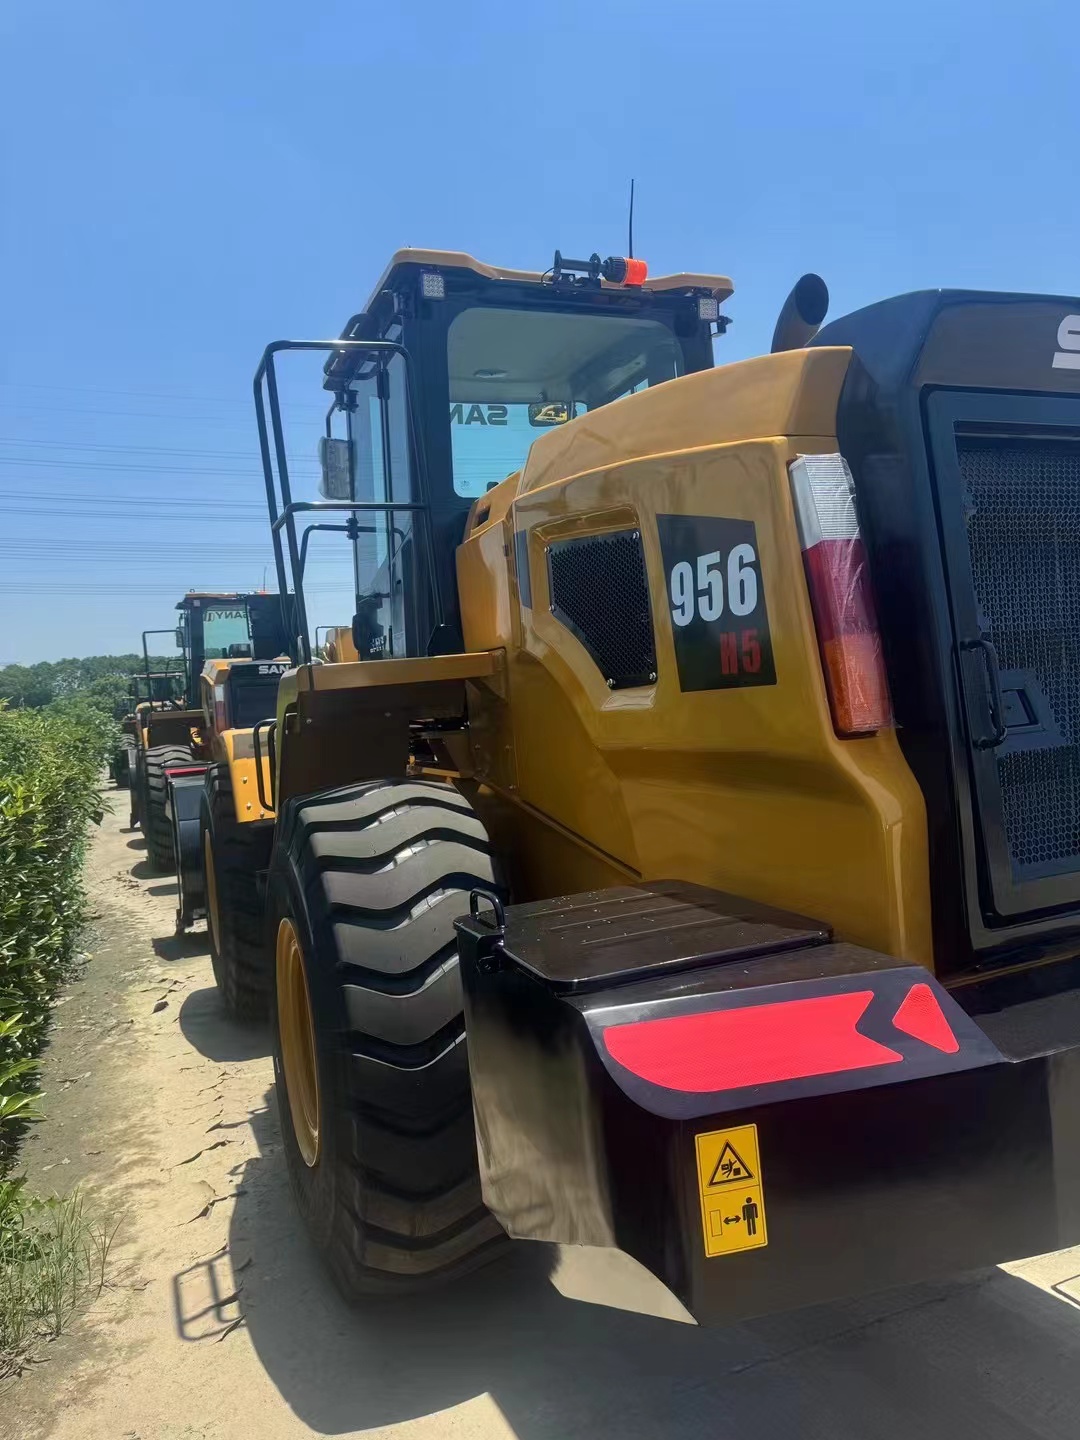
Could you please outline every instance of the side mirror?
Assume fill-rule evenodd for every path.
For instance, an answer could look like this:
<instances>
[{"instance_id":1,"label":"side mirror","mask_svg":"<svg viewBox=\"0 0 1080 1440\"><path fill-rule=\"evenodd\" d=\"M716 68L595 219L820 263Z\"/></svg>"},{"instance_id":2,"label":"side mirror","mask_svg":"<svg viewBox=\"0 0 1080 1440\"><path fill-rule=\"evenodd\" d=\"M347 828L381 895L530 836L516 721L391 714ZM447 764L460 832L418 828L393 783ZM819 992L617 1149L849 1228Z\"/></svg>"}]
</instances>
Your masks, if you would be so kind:
<instances>
[{"instance_id":1,"label":"side mirror","mask_svg":"<svg viewBox=\"0 0 1080 1440\"><path fill-rule=\"evenodd\" d=\"M186 637L184 627L178 626L175 631L175 644L178 649L183 650L186 642Z\"/></svg>"},{"instance_id":2,"label":"side mirror","mask_svg":"<svg viewBox=\"0 0 1080 1440\"><path fill-rule=\"evenodd\" d=\"M351 500L350 467L350 444L348 440L325 437L320 437L318 450L321 472L319 489L322 496L328 500Z\"/></svg>"}]
</instances>

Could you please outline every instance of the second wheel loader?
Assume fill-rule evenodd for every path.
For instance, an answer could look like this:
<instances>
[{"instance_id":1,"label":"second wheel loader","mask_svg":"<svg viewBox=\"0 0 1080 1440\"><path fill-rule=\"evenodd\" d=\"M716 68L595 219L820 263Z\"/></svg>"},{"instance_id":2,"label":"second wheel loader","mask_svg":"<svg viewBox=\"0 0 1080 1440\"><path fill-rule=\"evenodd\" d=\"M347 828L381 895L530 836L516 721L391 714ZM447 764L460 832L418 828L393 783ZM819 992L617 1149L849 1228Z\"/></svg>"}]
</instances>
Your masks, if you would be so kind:
<instances>
[{"instance_id":1,"label":"second wheel loader","mask_svg":"<svg viewBox=\"0 0 1080 1440\"><path fill-rule=\"evenodd\" d=\"M227 694L235 689L250 698L252 690L273 693L288 650L279 596L264 593L191 592L177 603L180 621L175 630L146 631L143 635L144 654L151 635L172 634L183 656L182 683L179 695L136 706L133 790L133 823L138 822L146 835L149 862L163 872L175 868L186 835L189 849L198 844L198 809L193 819L176 813L172 791L180 778L201 780L207 764L216 761L213 736L223 720ZM147 659L146 685L151 691L154 684ZM276 668L266 670L273 657L278 657ZM262 715L262 701L253 707ZM189 884L189 909L194 905Z\"/></svg>"},{"instance_id":2,"label":"second wheel loader","mask_svg":"<svg viewBox=\"0 0 1080 1440\"><path fill-rule=\"evenodd\" d=\"M492 1258L510 1237L624 1250L650 1269L700 1321L721 1322L1054 1249L1080 1239L1080 671L1075 654L1080 606L1080 301L942 290L883 301L820 330L825 287L807 276L782 312L771 354L714 369L713 338L731 282L698 273L648 279L640 260L556 260L543 274L490 267L459 253L400 251L340 340L269 345L254 387L280 591L294 590L299 663L281 678L274 726L255 729L255 751L272 761L273 844L266 884L267 960L281 1123L292 1189L316 1245L348 1294L422 1287ZM319 663L310 647L297 526L317 507L346 513L356 556L355 658ZM283 354L326 354L322 502L293 495L276 373Z\"/></svg>"}]
</instances>

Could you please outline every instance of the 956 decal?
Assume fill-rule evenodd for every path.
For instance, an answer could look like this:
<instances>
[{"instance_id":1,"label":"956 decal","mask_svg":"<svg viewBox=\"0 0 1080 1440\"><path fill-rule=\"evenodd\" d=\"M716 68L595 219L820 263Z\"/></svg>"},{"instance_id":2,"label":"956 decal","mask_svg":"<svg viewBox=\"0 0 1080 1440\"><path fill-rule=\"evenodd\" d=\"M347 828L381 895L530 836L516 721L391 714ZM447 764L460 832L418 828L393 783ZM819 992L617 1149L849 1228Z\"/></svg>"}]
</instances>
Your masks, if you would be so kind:
<instances>
[{"instance_id":1,"label":"956 decal","mask_svg":"<svg viewBox=\"0 0 1080 1440\"><path fill-rule=\"evenodd\" d=\"M657 521L664 567L669 611L681 689L689 691L775 684L776 677L755 526L751 521L708 516L657 515Z\"/></svg>"}]
</instances>

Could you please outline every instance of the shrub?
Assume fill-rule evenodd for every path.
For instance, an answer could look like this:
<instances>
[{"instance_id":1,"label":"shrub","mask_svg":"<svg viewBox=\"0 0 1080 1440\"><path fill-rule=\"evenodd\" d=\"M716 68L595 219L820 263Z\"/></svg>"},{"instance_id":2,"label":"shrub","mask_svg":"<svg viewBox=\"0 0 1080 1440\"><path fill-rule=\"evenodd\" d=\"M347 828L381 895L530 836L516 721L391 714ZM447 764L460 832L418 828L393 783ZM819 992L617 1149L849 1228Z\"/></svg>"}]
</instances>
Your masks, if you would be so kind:
<instances>
[{"instance_id":1,"label":"shrub","mask_svg":"<svg viewBox=\"0 0 1080 1440\"><path fill-rule=\"evenodd\" d=\"M0 1379L19 1371L39 1342L57 1335L78 1304L100 1291L113 1231L85 1215L80 1195L36 1200L25 1193L23 1179L11 1177L18 1141L27 1121L39 1118L34 1080L53 1000L70 967L84 914L82 872L90 820L100 818L102 764L120 736L110 703L85 693L72 694L37 709L7 710L0 700Z\"/></svg>"},{"instance_id":2,"label":"shrub","mask_svg":"<svg viewBox=\"0 0 1080 1440\"><path fill-rule=\"evenodd\" d=\"M114 738L114 721L75 696L38 711L0 709L0 1181L11 1168L18 1134L32 1113L34 1063L44 1041L52 1001L69 968L83 915L82 869L89 821L101 814L101 767Z\"/></svg>"}]
</instances>

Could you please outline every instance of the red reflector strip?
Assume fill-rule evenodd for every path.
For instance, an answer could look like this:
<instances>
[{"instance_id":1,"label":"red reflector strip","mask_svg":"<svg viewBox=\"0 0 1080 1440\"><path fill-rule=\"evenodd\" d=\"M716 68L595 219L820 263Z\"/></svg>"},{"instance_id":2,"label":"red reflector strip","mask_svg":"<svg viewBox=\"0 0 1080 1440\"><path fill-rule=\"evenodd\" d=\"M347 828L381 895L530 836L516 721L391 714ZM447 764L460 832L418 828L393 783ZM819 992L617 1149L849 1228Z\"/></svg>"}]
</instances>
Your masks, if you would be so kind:
<instances>
[{"instance_id":1,"label":"red reflector strip","mask_svg":"<svg viewBox=\"0 0 1080 1440\"><path fill-rule=\"evenodd\" d=\"M183 767L167 766L165 770L166 775L173 776L181 776L199 774L204 774L208 767L204 765Z\"/></svg>"},{"instance_id":2,"label":"red reflector strip","mask_svg":"<svg viewBox=\"0 0 1080 1440\"><path fill-rule=\"evenodd\" d=\"M894 1015L892 1023L899 1030L945 1053L955 1053L960 1049L959 1044L931 988L924 982L913 986Z\"/></svg>"},{"instance_id":3,"label":"red reflector strip","mask_svg":"<svg viewBox=\"0 0 1080 1440\"><path fill-rule=\"evenodd\" d=\"M606 1028L604 1038L609 1054L626 1069L651 1083L682 1092L708 1093L901 1062L903 1057L892 1049L859 1033L855 1027L874 998L871 989L764 1005L631 1023Z\"/></svg>"}]
</instances>

